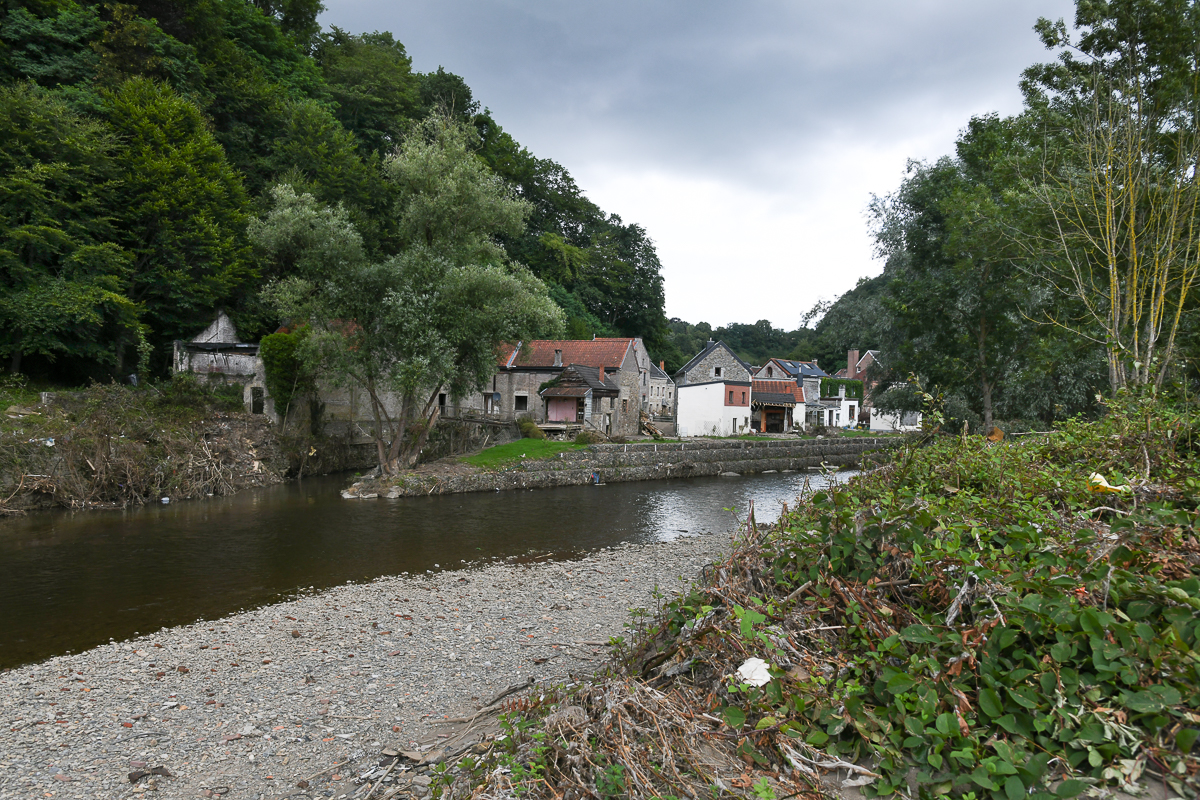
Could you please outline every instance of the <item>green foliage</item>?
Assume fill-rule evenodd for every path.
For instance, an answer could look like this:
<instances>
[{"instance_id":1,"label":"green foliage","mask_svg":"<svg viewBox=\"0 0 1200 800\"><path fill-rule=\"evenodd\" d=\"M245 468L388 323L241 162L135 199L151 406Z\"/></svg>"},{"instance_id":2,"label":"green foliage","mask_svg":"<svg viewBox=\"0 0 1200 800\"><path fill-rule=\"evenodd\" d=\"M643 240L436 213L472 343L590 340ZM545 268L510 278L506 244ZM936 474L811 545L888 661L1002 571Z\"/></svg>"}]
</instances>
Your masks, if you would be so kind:
<instances>
[{"instance_id":1,"label":"green foliage","mask_svg":"<svg viewBox=\"0 0 1200 800\"><path fill-rule=\"evenodd\" d=\"M821 397L834 397L839 396L840 387L845 387L845 397L860 400L863 398L863 385L862 381L849 379L827 378L821 378Z\"/></svg>"},{"instance_id":2,"label":"green foliage","mask_svg":"<svg viewBox=\"0 0 1200 800\"><path fill-rule=\"evenodd\" d=\"M312 391L315 387L315 382L302 351L309 330L305 327L295 332L278 332L262 337L259 346L259 354L263 361L266 389L274 401L281 418L286 418L294 398Z\"/></svg>"},{"instance_id":3,"label":"green foliage","mask_svg":"<svg viewBox=\"0 0 1200 800\"><path fill-rule=\"evenodd\" d=\"M930 446L905 450L890 468L832 491L819 492L789 516L761 552L770 583L750 605L728 607L738 653L761 653L771 664L787 663L794 653L781 647L776 626L800 614L804 627L839 631L826 641L841 670L786 677L774 667L771 682L760 688L733 682L722 714L730 728L778 731L776 741L807 746L854 763L869 759L881 777L867 790L882 796L917 786L922 794L972 794L993 800L1070 798L1092 784L1126 785L1153 767L1181 794L1196 790L1186 756L1200 732L1193 710L1200 701L1199 468L1178 440L1196 412L1151 398L1122 397L1101 423L1069 422L1055 435L998 448L975 438L944 437ZM1088 484L1093 471L1119 485L1129 481L1179 501L1136 504L1118 492L1098 503ZM674 631L727 602L702 590L669 604L665 614Z\"/></svg>"},{"instance_id":4,"label":"green foliage","mask_svg":"<svg viewBox=\"0 0 1200 800\"><path fill-rule=\"evenodd\" d=\"M140 78L129 80L108 95L111 124L124 143L117 155L121 192L123 241L133 256L130 295L143 307L156 344L185 337L210 322L213 308L230 298L254 277L245 236L249 204L239 176L229 165L198 109L165 85Z\"/></svg>"},{"instance_id":5,"label":"green foliage","mask_svg":"<svg viewBox=\"0 0 1200 800\"><path fill-rule=\"evenodd\" d=\"M439 271L427 262L418 269L411 251L418 243L450 265L486 264L500 271L456 283L467 295L499 287L502 303L538 286L517 263L560 283L555 299L569 312L571 335L643 335L652 344L663 334L661 277L653 245L642 229L605 214L583 196L562 166L533 157L483 112L462 77L443 71L414 75L404 47L388 32L319 34L320 0L213 0L202 3L109 5L58 0L20 3L0 13L0 101L4 106L0 199L5 320L0 346L13 367L45 372L51 363L68 380L126 374L153 344L155 371L165 371L168 342L193 335L223 306L251 339L279 327L276 283L299 277L296 253L249 252L246 233L255 212L298 203L305 194L355 230L361 254L348 258L357 268L400 256L423 279ZM448 223L454 208L473 210L461 228ZM294 199L272 196L279 185L292 187ZM287 234L299 245L305 237L295 229Z\"/></svg>"},{"instance_id":6,"label":"green foliage","mask_svg":"<svg viewBox=\"0 0 1200 800\"><path fill-rule=\"evenodd\" d=\"M547 437L545 433L532 419L523 419L517 424L524 438L536 440L543 440Z\"/></svg>"}]
</instances>

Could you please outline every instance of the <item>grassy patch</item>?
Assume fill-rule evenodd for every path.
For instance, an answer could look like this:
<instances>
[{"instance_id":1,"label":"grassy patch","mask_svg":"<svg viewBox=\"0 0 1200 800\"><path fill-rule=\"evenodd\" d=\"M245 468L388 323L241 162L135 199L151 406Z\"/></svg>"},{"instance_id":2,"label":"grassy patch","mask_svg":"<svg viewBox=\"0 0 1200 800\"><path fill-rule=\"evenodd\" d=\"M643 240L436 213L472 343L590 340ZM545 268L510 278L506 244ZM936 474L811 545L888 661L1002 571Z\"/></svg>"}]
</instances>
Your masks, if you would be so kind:
<instances>
[{"instance_id":1,"label":"grassy patch","mask_svg":"<svg viewBox=\"0 0 1200 800\"><path fill-rule=\"evenodd\" d=\"M562 452L584 449L587 445L578 445L573 442L527 439L522 439L495 446L487 449L478 454L462 458L462 462L485 469L495 470L523 461L551 458Z\"/></svg>"}]
</instances>

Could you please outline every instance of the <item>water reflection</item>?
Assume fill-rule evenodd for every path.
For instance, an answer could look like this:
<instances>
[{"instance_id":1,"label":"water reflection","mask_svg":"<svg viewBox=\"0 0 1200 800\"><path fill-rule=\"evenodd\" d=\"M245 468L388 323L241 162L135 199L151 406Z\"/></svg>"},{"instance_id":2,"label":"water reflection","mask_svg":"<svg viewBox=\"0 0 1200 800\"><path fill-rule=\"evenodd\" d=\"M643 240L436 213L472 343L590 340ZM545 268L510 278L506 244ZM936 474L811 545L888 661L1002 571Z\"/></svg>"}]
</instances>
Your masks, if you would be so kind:
<instances>
[{"instance_id":1,"label":"water reflection","mask_svg":"<svg viewBox=\"0 0 1200 800\"><path fill-rule=\"evenodd\" d=\"M440 496L394 500L345 501L338 496L344 477L313 479L210 501L157 506L123 512L47 513L0 522L0 667L7 667L202 618L213 618L284 597L309 587L316 589L398 573L452 568L486 559L534 552L564 555L625 542L646 542L707 533L729 533L736 517L744 519L751 499L759 522L775 521L784 502L792 504L807 482L822 483L820 475L788 474L643 482L529 491Z\"/></svg>"}]
</instances>

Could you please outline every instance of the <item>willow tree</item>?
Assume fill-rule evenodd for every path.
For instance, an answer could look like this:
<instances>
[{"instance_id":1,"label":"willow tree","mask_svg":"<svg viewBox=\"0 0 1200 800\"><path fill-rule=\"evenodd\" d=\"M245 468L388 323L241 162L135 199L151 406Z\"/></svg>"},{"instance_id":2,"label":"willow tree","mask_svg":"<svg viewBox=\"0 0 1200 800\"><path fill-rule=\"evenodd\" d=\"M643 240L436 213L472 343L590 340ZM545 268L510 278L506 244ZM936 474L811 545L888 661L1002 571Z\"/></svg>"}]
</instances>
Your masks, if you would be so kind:
<instances>
[{"instance_id":1,"label":"willow tree","mask_svg":"<svg viewBox=\"0 0 1200 800\"><path fill-rule=\"evenodd\" d=\"M269 258L290 262L299 273L275 283L269 293L283 317L307 319L312 329L306 348L319 376L336 385L352 385L366 393L374 420L373 434L381 469L388 474L415 463L438 416L437 396L443 391L457 398L482 388L494 372L496 347L502 342L561 332L562 315L542 283L523 266L511 261L495 237L520 233L528 208L472 151L472 131L450 116L436 115L416 126L386 164L387 176L395 188L397 228L404 241L400 254L380 262L363 261L359 237L342 209L322 207L310 196L283 190L276 192L277 207L250 233Z\"/></svg>"}]
</instances>

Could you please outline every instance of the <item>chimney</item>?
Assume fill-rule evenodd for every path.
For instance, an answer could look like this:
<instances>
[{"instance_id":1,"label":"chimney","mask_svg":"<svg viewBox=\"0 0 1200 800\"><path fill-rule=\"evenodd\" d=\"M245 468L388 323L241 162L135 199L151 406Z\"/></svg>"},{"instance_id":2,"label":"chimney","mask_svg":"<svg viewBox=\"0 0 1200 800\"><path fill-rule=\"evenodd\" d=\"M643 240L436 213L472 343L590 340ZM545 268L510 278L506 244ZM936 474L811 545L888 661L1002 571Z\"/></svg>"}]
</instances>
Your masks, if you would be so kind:
<instances>
[{"instance_id":1,"label":"chimney","mask_svg":"<svg viewBox=\"0 0 1200 800\"><path fill-rule=\"evenodd\" d=\"M605 380L605 370L603 364L599 367L598 376L599 380L602 384Z\"/></svg>"},{"instance_id":2,"label":"chimney","mask_svg":"<svg viewBox=\"0 0 1200 800\"><path fill-rule=\"evenodd\" d=\"M554 367L562 367L562 349L555 349Z\"/></svg>"},{"instance_id":3,"label":"chimney","mask_svg":"<svg viewBox=\"0 0 1200 800\"><path fill-rule=\"evenodd\" d=\"M847 363L847 377L853 379L856 377L856 367L859 360L859 352L856 348L852 350L848 350Z\"/></svg>"},{"instance_id":4,"label":"chimney","mask_svg":"<svg viewBox=\"0 0 1200 800\"><path fill-rule=\"evenodd\" d=\"M659 367L660 371L663 371L665 374L665 360L660 360Z\"/></svg>"}]
</instances>

